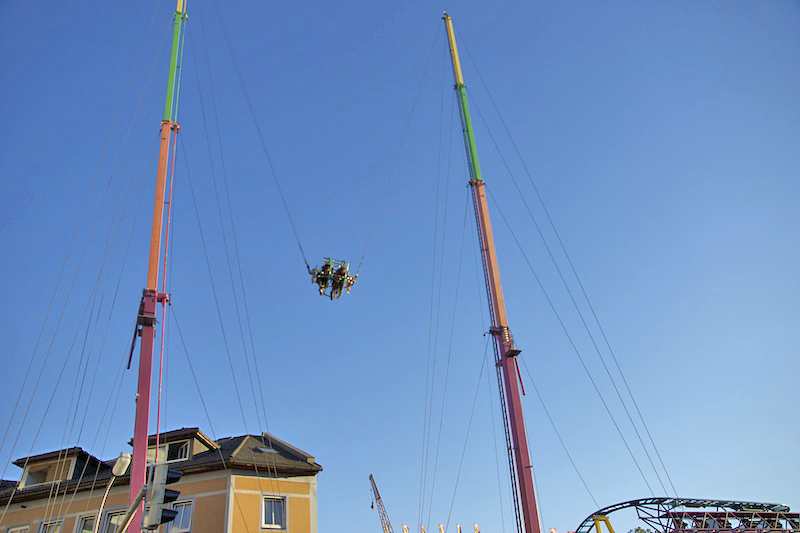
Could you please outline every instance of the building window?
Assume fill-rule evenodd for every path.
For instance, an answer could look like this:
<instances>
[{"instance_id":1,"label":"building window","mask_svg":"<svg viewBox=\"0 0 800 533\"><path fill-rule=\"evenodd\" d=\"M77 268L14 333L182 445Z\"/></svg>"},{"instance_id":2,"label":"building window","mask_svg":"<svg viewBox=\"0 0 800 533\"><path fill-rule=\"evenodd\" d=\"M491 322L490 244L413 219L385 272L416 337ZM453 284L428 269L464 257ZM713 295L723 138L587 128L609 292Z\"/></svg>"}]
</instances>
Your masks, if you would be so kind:
<instances>
[{"instance_id":1,"label":"building window","mask_svg":"<svg viewBox=\"0 0 800 533\"><path fill-rule=\"evenodd\" d=\"M51 520L53 521L43 522L39 530L40 533L61 533L62 528L63 524L63 520Z\"/></svg>"},{"instance_id":2,"label":"building window","mask_svg":"<svg viewBox=\"0 0 800 533\"><path fill-rule=\"evenodd\" d=\"M191 531L192 515L192 501L187 502L179 502L173 504L172 509L178 513L173 521L170 522L169 533L187 533Z\"/></svg>"},{"instance_id":3,"label":"building window","mask_svg":"<svg viewBox=\"0 0 800 533\"><path fill-rule=\"evenodd\" d=\"M96 519L96 515L88 515L80 518L78 524L77 533L93 533Z\"/></svg>"},{"instance_id":4,"label":"building window","mask_svg":"<svg viewBox=\"0 0 800 533\"><path fill-rule=\"evenodd\" d=\"M286 502L285 498L263 497L262 520L261 528L276 529L285 529L286 525Z\"/></svg>"},{"instance_id":5,"label":"building window","mask_svg":"<svg viewBox=\"0 0 800 533\"><path fill-rule=\"evenodd\" d=\"M172 442L163 444L158 447L158 463L165 463L187 460L189 457L190 441L184 441ZM156 447L149 447L147 453L147 463L154 463L156 459Z\"/></svg>"},{"instance_id":6,"label":"building window","mask_svg":"<svg viewBox=\"0 0 800 533\"><path fill-rule=\"evenodd\" d=\"M63 520L51 520L53 521L43 522L40 528L40 533L61 533L62 528L63 524Z\"/></svg>"},{"instance_id":7,"label":"building window","mask_svg":"<svg viewBox=\"0 0 800 533\"><path fill-rule=\"evenodd\" d=\"M30 529L30 527L26 525L27 526L19 526L11 528L7 530L7 533L29 533Z\"/></svg>"},{"instance_id":8,"label":"building window","mask_svg":"<svg viewBox=\"0 0 800 533\"><path fill-rule=\"evenodd\" d=\"M25 486L29 486L41 484L44 484L47 480L49 468L47 467L29 471L26 479Z\"/></svg>"},{"instance_id":9,"label":"building window","mask_svg":"<svg viewBox=\"0 0 800 533\"><path fill-rule=\"evenodd\" d=\"M107 515L105 524L104 533L116 533L121 530L123 524L122 524L126 511L122 510L122 511L109 512Z\"/></svg>"},{"instance_id":10,"label":"building window","mask_svg":"<svg viewBox=\"0 0 800 533\"><path fill-rule=\"evenodd\" d=\"M167 448L167 462L187 460L189 457L189 441L170 443Z\"/></svg>"},{"instance_id":11,"label":"building window","mask_svg":"<svg viewBox=\"0 0 800 533\"><path fill-rule=\"evenodd\" d=\"M31 486L60 481L69 479L74 470L75 458L65 458L61 460L56 460L33 464L26 466L21 479L19 487L24 488Z\"/></svg>"}]
</instances>

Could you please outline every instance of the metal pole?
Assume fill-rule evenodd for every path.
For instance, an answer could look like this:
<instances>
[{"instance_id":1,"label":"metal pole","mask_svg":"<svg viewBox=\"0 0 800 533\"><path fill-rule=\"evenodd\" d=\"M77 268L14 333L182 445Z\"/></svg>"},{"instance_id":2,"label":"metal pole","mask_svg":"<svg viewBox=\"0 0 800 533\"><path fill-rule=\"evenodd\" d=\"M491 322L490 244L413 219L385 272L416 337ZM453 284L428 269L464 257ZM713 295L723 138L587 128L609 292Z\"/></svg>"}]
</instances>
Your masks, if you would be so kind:
<instances>
[{"instance_id":1,"label":"metal pole","mask_svg":"<svg viewBox=\"0 0 800 533\"><path fill-rule=\"evenodd\" d=\"M513 446L513 454L517 477L517 488L523 516L525 533L541 533L526 432L521 405L518 370L516 359L520 351L515 349L507 319L498 265L484 184L482 178L467 100L466 89L462 75L451 17L446 12L443 17L447 31L460 113L470 177L470 182L475 208L483 262L487 283L487 290L492 321L491 333L495 342L502 371Z\"/></svg>"},{"instance_id":2,"label":"metal pole","mask_svg":"<svg viewBox=\"0 0 800 533\"><path fill-rule=\"evenodd\" d=\"M147 490L147 485L143 485L137 493L123 518L121 525L120 533L126 532L129 526L133 522L134 514L139 505L143 500L146 494Z\"/></svg>"},{"instance_id":3,"label":"metal pole","mask_svg":"<svg viewBox=\"0 0 800 533\"><path fill-rule=\"evenodd\" d=\"M145 485L146 481L148 434L154 341L157 303L167 298L167 294L159 294L157 284L163 227L165 190L170 140L173 130L177 135L178 126L174 112L174 105L179 79L182 36L187 18L185 11L185 0L177 0L177 6L174 15L172 51L169 70L165 114L161 124L160 143L148 266L147 283L143 295L137 322L140 329L141 343L136 404L132 467L130 483L130 504L134 503L138 496L137 488ZM140 524L143 505L140 497L129 522Z\"/></svg>"}]
</instances>

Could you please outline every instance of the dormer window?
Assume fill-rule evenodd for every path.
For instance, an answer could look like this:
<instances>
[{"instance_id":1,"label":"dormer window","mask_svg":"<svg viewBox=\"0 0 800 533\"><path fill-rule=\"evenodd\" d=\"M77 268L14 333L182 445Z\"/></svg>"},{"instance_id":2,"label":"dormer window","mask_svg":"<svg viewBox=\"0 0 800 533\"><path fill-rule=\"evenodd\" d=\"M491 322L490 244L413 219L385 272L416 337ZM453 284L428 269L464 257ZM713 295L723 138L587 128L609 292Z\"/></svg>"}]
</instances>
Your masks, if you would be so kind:
<instances>
[{"instance_id":1,"label":"dormer window","mask_svg":"<svg viewBox=\"0 0 800 533\"><path fill-rule=\"evenodd\" d=\"M75 463L74 458L67 458L60 461L56 460L32 463L25 467L20 484L21 488L67 480L71 477Z\"/></svg>"},{"instance_id":2,"label":"dormer window","mask_svg":"<svg viewBox=\"0 0 800 533\"><path fill-rule=\"evenodd\" d=\"M178 441L161 444L158 448L158 463L166 463L182 461L189 459L190 455L190 440ZM156 462L156 446L148 448L147 457L148 464Z\"/></svg>"}]
</instances>

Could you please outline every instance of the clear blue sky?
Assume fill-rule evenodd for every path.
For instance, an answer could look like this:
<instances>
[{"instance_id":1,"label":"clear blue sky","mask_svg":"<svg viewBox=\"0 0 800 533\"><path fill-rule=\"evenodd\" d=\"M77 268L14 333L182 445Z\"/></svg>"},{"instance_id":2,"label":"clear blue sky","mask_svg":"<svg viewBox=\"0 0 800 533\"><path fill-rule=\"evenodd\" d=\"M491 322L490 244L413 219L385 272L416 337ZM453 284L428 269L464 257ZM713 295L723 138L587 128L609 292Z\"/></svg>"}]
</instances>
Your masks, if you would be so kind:
<instances>
[{"instance_id":1,"label":"clear blue sky","mask_svg":"<svg viewBox=\"0 0 800 533\"><path fill-rule=\"evenodd\" d=\"M528 394L523 400L544 526L572 531L596 507L575 473L532 390L535 383L598 505L651 496L498 210L503 211L658 496L662 491L503 162L502 153L537 219L544 221L537 199L492 104L491 94L539 188L612 345L680 496L784 502L798 509L798 402L800 177L800 4L790 1L540 2L396 2L214 3L189 2L190 30L184 60L170 291L214 427L206 419L173 326L168 340L163 427L199 426L216 438L266 429L250 388L221 228L225 229L238 286L209 79L211 74L239 251L270 431L314 455L325 469L319 476L319 531L378 531L367 479L374 472L395 528L418 521L429 327L438 323L432 432L424 523L445 523L453 500L451 524L479 522L483 531L513 531L495 390L482 375L457 493L453 493L483 359L485 300L477 285L471 212L459 269L466 194L464 157L459 134L451 125L452 83L439 14L449 8L458 30L484 177L497 203L491 205L511 328L534 380L523 375ZM0 461L77 444L106 459L117 455L131 436L135 371L124 373L112 424L98 425L124 358L145 273L157 132L163 109L172 2L106 3L0 3L0 113L6 128L0 143L0 272L7 294L0 315L5 364L0 379L0 430L5 431L84 202L87 206L20 405L26 407L47 350L50 355L24 428L16 414ZM376 211L381 215L352 295L332 303L315 296L272 180L223 33L223 23L310 261L331 255L359 262ZM187 157L244 414L239 409L182 156ZM434 227L444 258L438 321L430 316L432 294L438 302L439 256L432 290ZM448 353L452 354L438 457L434 462ZM76 384L84 381L76 423L66 423ZM222 226L214 195L213 166L222 203ZM210 164L200 95L213 148ZM380 193L395 168L385 201ZM53 403L35 440L52 392ZM429 501L433 463L437 482Z\"/></svg>"}]
</instances>

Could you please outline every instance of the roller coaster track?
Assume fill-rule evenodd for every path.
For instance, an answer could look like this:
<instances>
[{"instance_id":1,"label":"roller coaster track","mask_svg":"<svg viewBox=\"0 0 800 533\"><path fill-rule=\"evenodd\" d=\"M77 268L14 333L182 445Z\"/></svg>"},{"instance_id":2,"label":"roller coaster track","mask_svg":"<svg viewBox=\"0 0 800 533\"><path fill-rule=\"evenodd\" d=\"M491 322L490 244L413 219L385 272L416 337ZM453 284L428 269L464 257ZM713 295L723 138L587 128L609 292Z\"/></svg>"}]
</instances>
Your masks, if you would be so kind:
<instances>
[{"instance_id":1,"label":"roller coaster track","mask_svg":"<svg viewBox=\"0 0 800 533\"><path fill-rule=\"evenodd\" d=\"M595 525L595 517L607 516L612 513L623 509L634 508L640 520L659 533L697 533L800 532L800 513L792 513L788 506L782 504L738 501L663 497L633 500L615 504L596 511L587 517L574 532L577 533L589 533Z\"/></svg>"}]
</instances>

